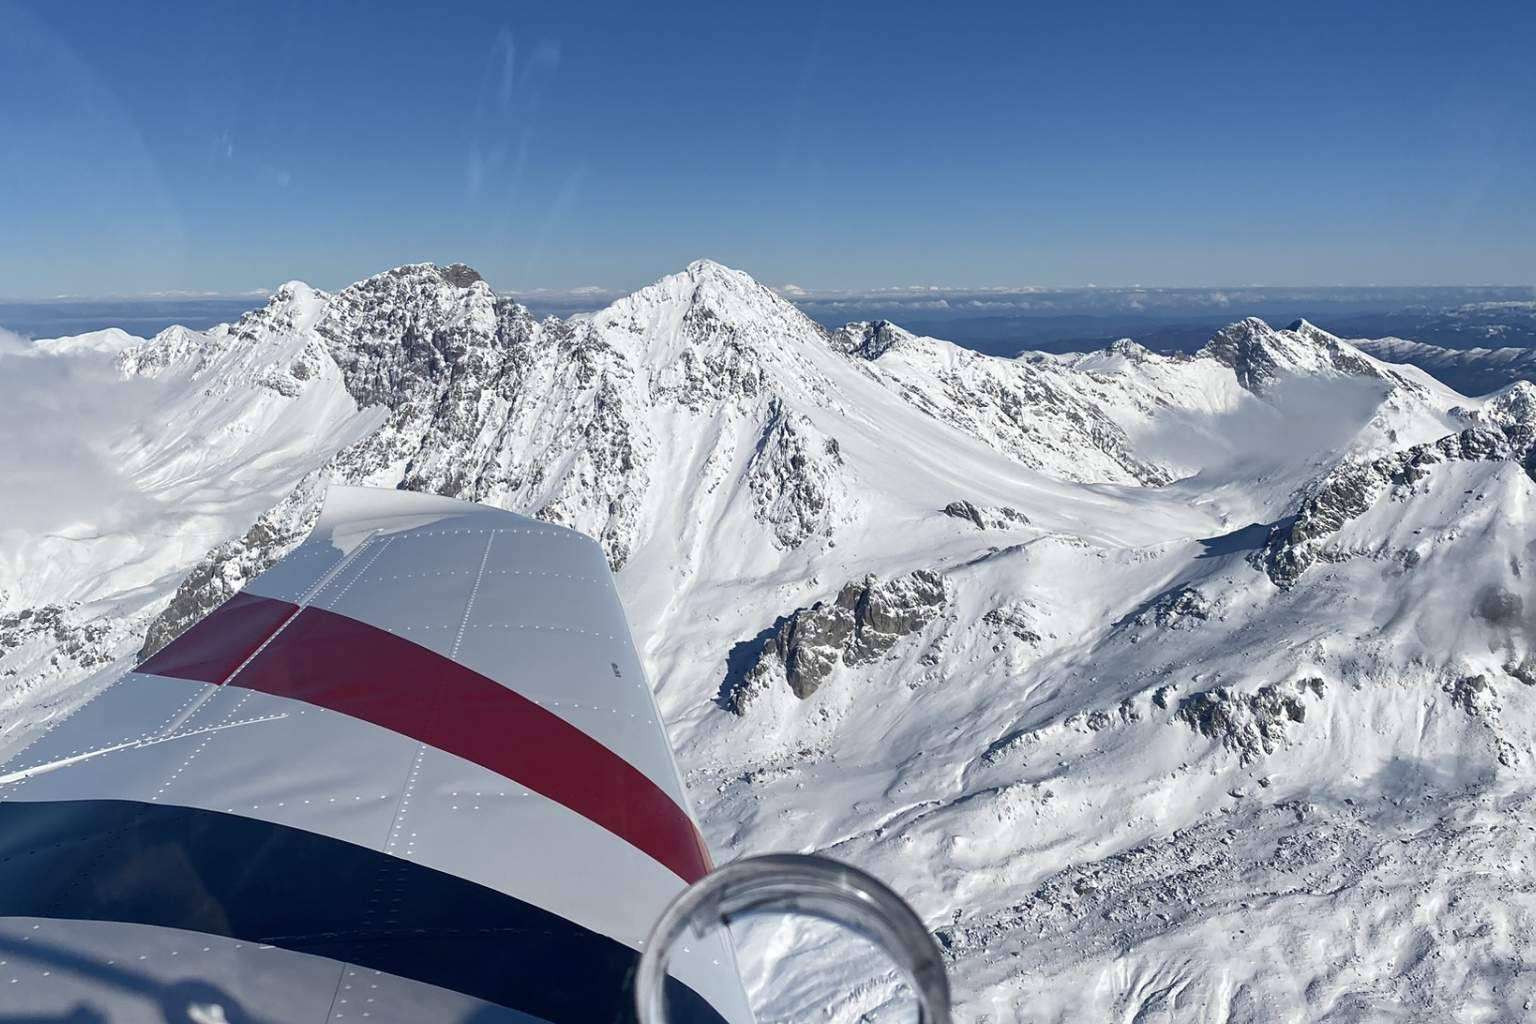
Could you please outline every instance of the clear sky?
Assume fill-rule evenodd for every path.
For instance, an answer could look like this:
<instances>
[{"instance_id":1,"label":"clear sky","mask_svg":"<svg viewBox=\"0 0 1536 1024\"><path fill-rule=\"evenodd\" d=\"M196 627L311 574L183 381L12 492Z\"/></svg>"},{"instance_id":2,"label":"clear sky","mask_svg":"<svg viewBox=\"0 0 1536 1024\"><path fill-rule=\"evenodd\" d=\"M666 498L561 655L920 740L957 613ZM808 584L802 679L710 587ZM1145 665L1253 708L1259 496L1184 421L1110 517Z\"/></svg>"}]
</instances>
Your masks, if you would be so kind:
<instances>
[{"instance_id":1,"label":"clear sky","mask_svg":"<svg viewBox=\"0 0 1536 1024\"><path fill-rule=\"evenodd\" d=\"M248 290L299 278L330 288L404 261L467 261L501 290L634 287L704 255L740 267L769 283L831 289L891 286L1533 283L1536 279L1536 2L1056 3L476 3L0 3L0 298Z\"/></svg>"}]
</instances>

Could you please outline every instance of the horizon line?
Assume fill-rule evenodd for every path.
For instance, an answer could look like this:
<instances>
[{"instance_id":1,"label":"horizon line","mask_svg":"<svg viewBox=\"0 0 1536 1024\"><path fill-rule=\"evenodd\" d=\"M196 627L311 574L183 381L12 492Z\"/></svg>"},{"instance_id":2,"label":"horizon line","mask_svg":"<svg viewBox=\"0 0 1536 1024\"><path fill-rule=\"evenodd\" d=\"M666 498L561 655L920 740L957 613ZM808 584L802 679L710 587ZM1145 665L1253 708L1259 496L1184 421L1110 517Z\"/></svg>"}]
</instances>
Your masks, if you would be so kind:
<instances>
[{"instance_id":1,"label":"horizon line","mask_svg":"<svg viewBox=\"0 0 1536 1024\"><path fill-rule=\"evenodd\" d=\"M866 298L889 298L952 294L1043 295L1066 293L1276 291L1330 292L1372 290L1382 291L1475 290L1526 291L1536 298L1536 283L1458 283L1377 284L1373 283L1317 284L1128 284L1026 285L892 285L863 288L807 288L793 284L762 285L791 303ZM266 287L231 291L177 290L90 294L65 293L48 296L0 296L0 305L43 305L112 302L174 302L268 300L277 289ZM498 297L546 299L591 300L622 297L649 286L627 288L587 285L564 288L499 288L487 280L486 284ZM333 294L378 275L369 275L335 288L316 288Z\"/></svg>"}]
</instances>

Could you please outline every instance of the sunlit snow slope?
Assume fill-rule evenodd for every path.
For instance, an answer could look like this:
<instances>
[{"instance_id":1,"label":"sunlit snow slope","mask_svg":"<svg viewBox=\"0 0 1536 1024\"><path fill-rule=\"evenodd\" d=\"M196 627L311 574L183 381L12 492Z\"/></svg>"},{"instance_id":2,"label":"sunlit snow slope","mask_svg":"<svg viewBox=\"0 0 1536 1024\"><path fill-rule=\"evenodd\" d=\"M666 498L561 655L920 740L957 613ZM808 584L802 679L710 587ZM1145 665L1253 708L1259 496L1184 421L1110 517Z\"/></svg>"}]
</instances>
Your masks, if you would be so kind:
<instances>
[{"instance_id":1,"label":"sunlit snow slope","mask_svg":"<svg viewBox=\"0 0 1536 1024\"><path fill-rule=\"evenodd\" d=\"M1458 395L1415 368L1384 363L1310 324L1233 323L1193 357L1162 357L1126 340L1094 354L996 359L878 322L826 331L746 275L703 260L586 318L539 320L462 267L403 266L329 296L294 282L237 324L140 340L109 331L0 357L8 515L0 520L0 677L5 747L14 747L235 591L304 536L329 480L420 489L531 513L597 536L607 551L709 837L721 858L770 850L818 851L867 867L913 900L949 954L961 1020L1011 1021L1517 1020L1535 1000L1532 796L1536 670L1529 575L1536 570L1536 388L1521 382L1479 400ZM789 957L762 993L770 1019L878 1019L896 1010L896 983L858 984L871 970L786 927L757 934Z\"/></svg>"}]
</instances>

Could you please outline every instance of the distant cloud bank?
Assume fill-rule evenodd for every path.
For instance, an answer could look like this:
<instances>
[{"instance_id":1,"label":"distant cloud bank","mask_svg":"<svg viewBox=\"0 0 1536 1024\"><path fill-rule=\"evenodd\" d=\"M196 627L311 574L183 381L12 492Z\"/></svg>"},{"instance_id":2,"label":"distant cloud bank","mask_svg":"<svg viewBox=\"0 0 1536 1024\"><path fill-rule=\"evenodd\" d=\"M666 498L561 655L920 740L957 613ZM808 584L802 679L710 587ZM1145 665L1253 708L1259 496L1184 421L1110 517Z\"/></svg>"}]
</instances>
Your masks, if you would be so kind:
<instances>
[{"instance_id":1,"label":"distant cloud bank","mask_svg":"<svg viewBox=\"0 0 1536 1024\"><path fill-rule=\"evenodd\" d=\"M1213 288L1085 287L1081 288L900 286L866 289L814 289L789 282L773 289L819 320L844 315L849 319L920 317L926 319L961 319L973 317L1157 315L1177 316L1231 312L1240 316L1257 310L1287 307L1339 310L1442 309L1477 303L1528 302L1536 298L1536 287L1478 286L1371 287L1357 286L1322 288L1255 286ZM590 286L568 289L508 290L504 292L540 312L563 314L599 309L626 293L621 290Z\"/></svg>"}]
</instances>

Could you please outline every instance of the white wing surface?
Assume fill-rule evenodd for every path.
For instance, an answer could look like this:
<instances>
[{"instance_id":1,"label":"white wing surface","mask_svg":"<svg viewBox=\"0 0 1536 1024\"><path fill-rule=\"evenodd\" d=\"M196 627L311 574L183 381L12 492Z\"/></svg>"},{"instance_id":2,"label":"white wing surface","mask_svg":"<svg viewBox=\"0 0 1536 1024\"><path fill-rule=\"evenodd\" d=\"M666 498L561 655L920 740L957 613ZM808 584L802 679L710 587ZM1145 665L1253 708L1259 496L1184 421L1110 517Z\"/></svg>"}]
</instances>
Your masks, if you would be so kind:
<instances>
[{"instance_id":1,"label":"white wing surface","mask_svg":"<svg viewBox=\"0 0 1536 1024\"><path fill-rule=\"evenodd\" d=\"M632 1020L630 981L646 933L669 899L710 868L600 546L578 533L501 511L416 493L335 487L308 540L248 587L0 767L0 1020L306 1022L603 1022ZM682 1021L750 1021L729 948L709 940L673 956L672 1003Z\"/></svg>"}]
</instances>

